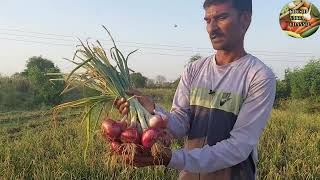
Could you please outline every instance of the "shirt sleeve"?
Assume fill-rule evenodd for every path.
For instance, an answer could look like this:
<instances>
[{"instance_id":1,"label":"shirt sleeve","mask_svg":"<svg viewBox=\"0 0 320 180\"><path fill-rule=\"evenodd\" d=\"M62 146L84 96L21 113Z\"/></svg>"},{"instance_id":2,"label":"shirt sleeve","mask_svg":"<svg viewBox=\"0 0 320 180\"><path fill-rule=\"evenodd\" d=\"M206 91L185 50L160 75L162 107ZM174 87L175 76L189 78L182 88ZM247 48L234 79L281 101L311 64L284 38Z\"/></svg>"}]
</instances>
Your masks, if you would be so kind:
<instances>
[{"instance_id":1,"label":"shirt sleeve","mask_svg":"<svg viewBox=\"0 0 320 180\"><path fill-rule=\"evenodd\" d=\"M215 172L215 171L233 166L247 159L257 144L260 136L267 123L274 102L276 83L275 78L268 78L254 83L250 86L247 97L245 98L234 126L230 133L231 137L216 144L217 145L211 146L207 145L202 148L197 148L190 151L183 149L178 150L172 153L172 158L168 166L172 168L183 170L194 173L200 173Z\"/></svg>"},{"instance_id":2,"label":"shirt sleeve","mask_svg":"<svg viewBox=\"0 0 320 180\"><path fill-rule=\"evenodd\" d=\"M171 133L175 138L180 139L186 136L190 126L189 124L190 120L190 106L189 101L190 87L190 83L191 83L189 74L191 68L191 64L189 64L185 69L182 75L173 99L172 108L170 112L166 112L162 107L156 105L155 112L155 113L159 112L165 114L168 118L168 128Z\"/></svg>"}]
</instances>

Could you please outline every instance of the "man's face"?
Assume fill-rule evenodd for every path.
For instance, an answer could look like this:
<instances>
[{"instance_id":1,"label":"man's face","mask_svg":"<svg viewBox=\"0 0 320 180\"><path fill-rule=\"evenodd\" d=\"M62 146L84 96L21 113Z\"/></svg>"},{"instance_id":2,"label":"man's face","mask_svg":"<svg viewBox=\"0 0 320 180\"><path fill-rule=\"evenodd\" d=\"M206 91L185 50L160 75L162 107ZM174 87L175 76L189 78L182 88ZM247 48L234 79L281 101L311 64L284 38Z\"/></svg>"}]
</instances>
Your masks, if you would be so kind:
<instances>
[{"instance_id":1,"label":"man's face","mask_svg":"<svg viewBox=\"0 0 320 180\"><path fill-rule=\"evenodd\" d=\"M244 13L242 14L237 11L232 5L232 2L228 2L224 3L216 4L210 6L205 9L205 15L204 19L207 24L207 30L214 49L219 50L233 50L234 48L239 46L239 43L242 43L246 30L246 29L250 22L250 16Z\"/></svg>"}]
</instances>

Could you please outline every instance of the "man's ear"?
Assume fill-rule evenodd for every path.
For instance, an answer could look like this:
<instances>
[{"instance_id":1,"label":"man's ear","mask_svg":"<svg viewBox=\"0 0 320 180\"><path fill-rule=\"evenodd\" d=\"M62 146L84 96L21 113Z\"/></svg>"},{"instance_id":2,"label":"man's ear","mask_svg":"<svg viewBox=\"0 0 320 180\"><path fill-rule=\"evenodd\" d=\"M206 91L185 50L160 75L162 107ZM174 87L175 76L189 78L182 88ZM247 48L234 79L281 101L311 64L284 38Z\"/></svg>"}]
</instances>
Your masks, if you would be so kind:
<instances>
[{"instance_id":1,"label":"man's ear","mask_svg":"<svg viewBox=\"0 0 320 180\"><path fill-rule=\"evenodd\" d=\"M246 12L242 12L241 15L240 19L241 23L241 25L243 25L244 32L245 30L246 32L249 27L251 23L252 15L252 13L245 11Z\"/></svg>"}]
</instances>

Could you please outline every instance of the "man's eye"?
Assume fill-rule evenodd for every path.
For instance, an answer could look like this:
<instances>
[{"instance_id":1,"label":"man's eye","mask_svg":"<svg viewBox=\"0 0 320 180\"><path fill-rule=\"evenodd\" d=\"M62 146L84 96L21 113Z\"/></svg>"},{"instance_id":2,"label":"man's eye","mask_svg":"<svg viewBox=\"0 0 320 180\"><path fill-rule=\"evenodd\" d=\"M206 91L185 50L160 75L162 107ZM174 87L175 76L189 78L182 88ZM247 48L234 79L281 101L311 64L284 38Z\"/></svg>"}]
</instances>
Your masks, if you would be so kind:
<instances>
[{"instance_id":1,"label":"man's eye","mask_svg":"<svg viewBox=\"0 0 320 180\"><path fill-rule=\"evenodd\" d=\"M227 18L227 16L221 16L217 19L219 20L223 20Z\"/></svg>"}]
</instances>

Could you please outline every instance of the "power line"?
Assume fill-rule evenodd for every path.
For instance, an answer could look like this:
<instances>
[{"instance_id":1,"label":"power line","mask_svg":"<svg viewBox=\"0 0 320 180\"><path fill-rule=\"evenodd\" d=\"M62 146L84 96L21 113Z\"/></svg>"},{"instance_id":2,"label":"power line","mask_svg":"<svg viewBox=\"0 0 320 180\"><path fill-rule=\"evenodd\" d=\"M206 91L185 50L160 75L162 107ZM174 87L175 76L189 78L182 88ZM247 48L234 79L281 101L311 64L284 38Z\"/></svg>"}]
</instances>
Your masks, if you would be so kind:
<instances>
[{"instance_id":1,"label":"power line","mask_svg":"<svg viewBox=\"0 0 320 180\"><path fill-rule=\"evenodd\" d=\"M76 41L64 39L59 38L43 37L36 36L30 35L15 34L9 33L1 33L0 31L0 34L5 35L13 36L26 37L36 38L40 39L51 40L60 40L70 42L76 42ZM180 52L191 52L188 50L175 49L167 48L156 48L152 47L136 46L121 45L121 46L126 47L130 47L146 49L160 50ZM284 54L279 54L275 55L274 53L270 54L264 54L266 53L261 54L259 53L255 53L255 55L272 56L278 57L281 56L286 56L286 57L290 56L299 57L305 57L305 55L296 55L292 54L288 55ZM55 43L49 42L41 42L30 40L18 40L24 42L31 41L37 43L45 44L46 43L54 45L58 45L69 46L66 44ZM215 51L201 51L204 53L212 53ZM9 38L2 38L5 39L9 40L13 40L15 39ZM192 51L193 53L199 51ZM111 42L107 43L110 44L111 44ZM71 47L71 44L70 45Z\"/></svg>"},{"instance_id":2,"label":"power line","mask_svg":"<svg viewBox=\"0 0 320 180\"><path fill-rule=\"evenodd\" d=\"M26 40L18 39L8 38L4 38L0 37L0 39L6 40L17 41L30 43L43 44L48 45L63 46L68 46L70 47L75 45L67 44L61 44L57 43L43 42L38 41Z\"/></svg>"},{"instance_id":3,"label":"power line","mask_svg":"<svg viewBox=\"0 0 320 180\"><path fill-rule=\"evenodd\" d=\"M150 47L140 46L139 47L130 45L125 45L128 47L145 48L163 50L172 50L172 48L176 48L180 48L180 50L176 50L174 51L187 51L185 50L181 50L182 49L190 49L190 50L195 52L199 52L207 50L211 52L212 52L212 49L210 48L192 47L172 45L164 44L144 43L138 42L120 41L116 41L116 42L128 44L136 44L141 45L152 46L154 47ZM26 31L18 29L0 28L0 30L11 31L26 33L28 33L40 35L53 36L60 37L75 38L75 36L58 34L48 33L37 32L31 31ZM305 54L303 55L309 54L309 55L313 53L307 52L293 52L277 51L257 50L253 50L250 52L255 52L259 53L260 52L265 53L269 53L288 54ZM58 38L38 37L32 36L36 38L48 39L74 42L75 41ZM170 48L155 48L154 46L168 47L172 47ZM19 36L29 36L27 35L16 35ZM100 41L108 42L110 41L102 40ZM94 38L97 39L103 39L101 38Z\"/></svg>"},{"instance_id":4,"label":"power line","mask_svg":"<svg viewBox=\"0 0 320 180\"><path fill-rule=\"evenodd\" d=\"M49 45L62 46L66 46L70 47L73 45L69 44L61 44L48 42L27 40L18 39L8 38L1 38L0 36L0 39L7 40L23 42L31 43L42 44ZM193 55L191 55L183 54L185 55L177 54L159 53L158 51L157 53L151 52L143 52L143 54L150 54L157 55L168 56L189 57ZM277 62L281 61L292 62L302 63L306 61L286 60L280 60L280 58L278 59L267 59L267 58L263 60L266 61L272 61ZM266 56L264 55L263 55L261 56Z\"/></svg>"},{"instance_id":5,"label":"power line","mask_svg":"<svg viewBox=\"0 0 320 180\"><path fill-rule=\"evenodd\" d=\"M8 33L4 33L0 32L0 34L5 35L13 36L24 37L28 37L42 39L51 40L55 40L69 42L76 42L75 40L63 39L59 38L43 37L31 35L17 34ZM189 50L178 49L166 48L148 47L143 46L125 45L119 45L124 47L141 48L150 49L159 50L176 51L186 52L188 51L199 52L201 51ZM105 44L107 44L111 45L112 43L110 41L102 40L98 40L102 42L108 42ZM202 50L202 52L211 53L212 51L211 52Z\"/></svg>"},{"instance_id":6,"label":"power line","mask_svg":"<svg viewBox=\"0 0 320 180\"><path fill-rule=\"evenodd\" d=\"M73 37L75 36L67 35L56 34L48 33L37 32L31 31L26 31L18 29L1 28L0 28L0 30L11 31L21 32L35 34L47 35L52 36L67 37L75 38Z\"/></svg>"},{"instance_id":7,"label":"power line","mask_svg":"<svg viewBox=\"0 0 320 180\"><path fill-rule=\"evenodd\" d=\"M67 39L56 38L48 37L43 37L31 35L17 34L8 33L4 33L0 32L0 35L6 35L13 36L24 37L28 37L42 39L51 40L55 40L69 42L75 42L75 40Z\"/></svg>"},{"instance_id":8,"label":"power line","mask_svg":"<svg viewBox=\"0 0 320 180\"><path fill-rule=\"evenodd\" d=\"M12 29L4 28L0 28L0 30L11 31L27 33L36 34L44 35L55 36L62 37L75 38L75 36L67 35L55 34L49 33L45 33L30 31L26 31L18 29ZM145 43L138 42L122 41L117 41L115 42L124 43L138 44L142 45L159 46L173 47L184 48L191 49L195 47L186 47L173 45L161 44ZM203 49L210 49L208 48L200 48ZM94 38L97 39L103 39L101 38Z\"/></svg>"},{"instance_id":9,"label":"power line","mask_svg":"<svg viewBox=\"0 0 320 180\"><path fill-rule=\"evenodd\" d=\"M46 33L30 31L26 31L18 29L12 29L4 28L0 28L0 30L11 31L27 33L36 34L52 36L65 37L71 38L75 38L77 36L68 35L56 34L50 33ZM196 49L194 48L196 47L186 46L170 45L166 44L162 44L146 43L137 42L125 41L117 41L115 42L123 43L136 44L152 46L158 46L173 47L189 49ZM210 48L196 48L197 49L204 49L211 50ZM104 39L102 38L94 38L97 39ZM104 41L106 40L102 40L100 41Z\"/></svg>"}]
</instances>

